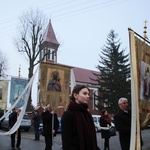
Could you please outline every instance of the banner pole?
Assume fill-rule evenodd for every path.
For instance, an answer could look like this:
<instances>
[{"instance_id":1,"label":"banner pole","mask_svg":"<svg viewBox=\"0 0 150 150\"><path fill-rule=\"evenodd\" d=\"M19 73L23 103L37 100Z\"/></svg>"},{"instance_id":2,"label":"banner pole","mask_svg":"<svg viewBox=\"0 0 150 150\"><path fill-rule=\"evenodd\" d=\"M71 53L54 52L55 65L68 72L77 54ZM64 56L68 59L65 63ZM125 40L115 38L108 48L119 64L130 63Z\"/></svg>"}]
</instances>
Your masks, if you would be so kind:
<instances>
[{"instance_id":1,"label":"banner pole","mask_svg":"<svg viewBox=\"0 0 150 150\"><path fill-rule=\"evenodd\" d=\"M129 33L130 47L130 51L131 67L131 90L132 96L131 94L132 110L131 129L131 135L129 135L133 138L130 138L130 150L139 150L140 146L140 142L137 142L140 140L138 139L140 135L139 134L139 105L138 90L137 75L137 71L136 67L137 69L136 62L137 62L136 58L135 45L135 41L134 32L130 30Z\"/></svg>"}]
</instances>

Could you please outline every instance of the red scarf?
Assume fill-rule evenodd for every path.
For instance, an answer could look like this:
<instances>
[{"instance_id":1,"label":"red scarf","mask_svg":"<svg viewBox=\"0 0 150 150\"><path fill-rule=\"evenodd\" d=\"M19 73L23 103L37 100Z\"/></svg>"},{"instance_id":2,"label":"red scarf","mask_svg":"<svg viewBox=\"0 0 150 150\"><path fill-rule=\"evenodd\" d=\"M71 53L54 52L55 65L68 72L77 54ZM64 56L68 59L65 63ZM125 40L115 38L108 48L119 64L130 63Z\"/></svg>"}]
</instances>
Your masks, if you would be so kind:
<instances>
[{"instance_id":1,"label":"red scarf","mask_svg":"<svg viewBox=\"0 0 150 150\"><path fill-rule=\"evenodd\" d=\"M102 119L109 123L110 123L110 117L107 115L102 115L102 117L101 115Z\"/></svg>"},{"instance_id":2,"label":"red scarf","mask_svg":"<svg viewBox=\"0 0 150 150\"><path fill-rule=\"evenodd\" d=\"M91 114L89 113L87 109L88 109L88 105L86 104L77 104L76 102L72 101L71 101L68 107L68 110L70 110L74 112L76 118L76 122L77 130L79 141L80 150L97 150L97 142L95 128Z\"/></svg>"}]
</instances>

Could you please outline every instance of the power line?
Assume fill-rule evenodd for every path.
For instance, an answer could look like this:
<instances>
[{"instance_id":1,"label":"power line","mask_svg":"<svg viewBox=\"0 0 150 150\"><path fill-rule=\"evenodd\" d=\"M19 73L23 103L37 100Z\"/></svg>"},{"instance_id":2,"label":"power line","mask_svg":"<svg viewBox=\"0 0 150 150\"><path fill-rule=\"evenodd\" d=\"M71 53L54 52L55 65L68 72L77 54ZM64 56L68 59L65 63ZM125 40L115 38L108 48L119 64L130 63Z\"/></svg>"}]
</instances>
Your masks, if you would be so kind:
<instances>
[{"instance_id":1,"label":"power line","mask_svg":"<svg viewBox=\"0 0 150 150\"><path fill-rule=\"evenodd\" d=\"M72 15L70 17L74 15L72 14L76 15L81 14L93 11L94 9L96 12L97 9L102 8L110 7L110 6L123 3L124 2L128 1L129 0L124 0L116 3L114 4L115 3L111 4L108 3L112 2L112 0L102 3L100 3L88 6L83 8L79 8L75 10L69 11L71 12L62 13L64 14L54 16L54 19L57 18L65 16L65 17L70 15L71 13ZM106 5L104 4L108 4L110 5L102 6L102 5ZM101 5L102 7L100 7Z\"/></svg>"},{"instance_id":2,"label":"power line","mask_svg":"<svg viewBox=\"0 0 150 150\"><path fill-rule=\"evenodd\" d=\"M104 8L119 4L123 3L124 2L128 1L130 0L125 0L117 2L116 1L118 0L109 0L105 2L99 2L99 0L95 0L91 1L92 0L84 1L85 2L77 1L68 0L64 2L60 1L62 2L53 3L53 4L50 8L49 5L47 5L43 7L40 8L42 8L41 10L45 11L50 9L51 8L58 8L53 11L54 13L55 14L59 13L57 14L59 15L54 15L53 18L55 20L66 17L70 16L70 17L74 15L82 14L86 12L87 13L100 8ZM4 26L2 31L0 35L0 37L4 36L6 35L7 37L7 33L9 34L15 32L10 30L10 31L6 33L5 29L3 29L7 26L5 24L11 21L9 20L13 20L12 21L11 23L17 20L17 17L12 17L14 18L10 17L12 18L4 21L5 22L0 23L0 29L2 25ZM65 8L61 8L59 10L59 6L63 7L62 6L64 5L67 6L64 4L68 4L69 5ZM11 26L14 26L10 24L9 25L11 29ZM77 2L78 3L73 3L73 2ZM72 9L74 10L70 10L70 8ZM90 3L92 2L93 4ZM64 10L62 9L66 9ZM64 11L64 13L62 12ZM46 8L48 9L45 9Z\"/></svg>"}]
</instances>

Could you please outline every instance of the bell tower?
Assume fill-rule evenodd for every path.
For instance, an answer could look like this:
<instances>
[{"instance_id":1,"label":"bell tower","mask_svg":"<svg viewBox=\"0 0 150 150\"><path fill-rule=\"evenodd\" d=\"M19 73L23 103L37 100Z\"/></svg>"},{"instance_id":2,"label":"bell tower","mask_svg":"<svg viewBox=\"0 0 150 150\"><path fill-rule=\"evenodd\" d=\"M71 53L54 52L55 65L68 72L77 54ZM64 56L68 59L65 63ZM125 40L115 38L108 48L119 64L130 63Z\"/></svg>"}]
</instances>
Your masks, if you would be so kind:
<instances>
[{"instance_id":1,"label":"bell tower","mask_svg":"<svg viewBox=\"0 0 150 150\"><path fill-rule=\"evenodd\" d=\"M45 33L43 37L43 41L41 45L40 46L40 58L38 58L42 61L52 63L57 63L57 53L59 45L60 45L57 40L52 26L51 21L52 20L50 20Z\"/></svg>"}]
</instances>

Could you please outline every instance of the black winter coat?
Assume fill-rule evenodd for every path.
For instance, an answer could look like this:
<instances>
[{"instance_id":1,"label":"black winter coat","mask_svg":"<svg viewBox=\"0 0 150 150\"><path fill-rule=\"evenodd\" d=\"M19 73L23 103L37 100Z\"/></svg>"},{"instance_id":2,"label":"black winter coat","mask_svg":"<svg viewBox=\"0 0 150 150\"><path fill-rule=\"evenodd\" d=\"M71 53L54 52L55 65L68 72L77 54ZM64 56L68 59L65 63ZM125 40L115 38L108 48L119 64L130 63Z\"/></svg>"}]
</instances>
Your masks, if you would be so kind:
<instances>
[{"instance_id":1,"label":"black winter coat","mask_svg":"<svg viewBox=\"0 0 150 150\"><path fill-rule=\"evenodd\" d=\"M50 136L50 138L52 134L52 130L54 130L55 130L55 136L57 131L58 130L59 122L57 118L57 114L55 112L54 114L54 121L53 119L54 123L53 121L54 125L53 123L53 129L52 128L52 118L53 114L51 112L47 111L46 111L42 113L41 118L42 116L43 126L43 134L42 132L43 136Z\"/></svg>"},{"instance_id":2,"label":"black winter coat","mask_svg":"<svg viewBox=\"0 0 150 150\"><path fill-rule=\"evenodd\" d=\"M41 115L39 114L35 114L32 118L34 122L33 121L34 126L37 126L38 127L40 123L41 119Z\"/></svg>"},{"instance_id":3,"label":"black winter coat","mask_svg":"<svg viewBox=\"0 0 150 150\"><path fill-rule=\"evenodd\" d=\"M110 138L109 128L108 130L101 129L101 137L106 139ZM111 125L110 122L105 121L101 116L100 121L100 126L103 127L108 127L108 124L110 126Z\"/></svg>"},{"instance_id":4,"label":"black winter coat","mask_svg":"<svg viewBox=\"0 0 150 150\"><path fill-rule=\"evenodd\" d=\"M66 150L77 150L81 149L79 147L79 142L78 135L77 131L76 122L75 116L73 112L68 110L69 111L65 111L63 115L61 120L62 122L62 133L63 149Z\"/></svg>"},{"instance_id":5,"label":"black winter coat","mask_svg":"<svg viewBox=\"0 0 150 150\"><path fill-rule=\"evenodd\" d=\"M119 131L119 138L122 150L129 150L130 146L130 142L131 128L131 113L129 110L128 113L127 113L120 109L115 115L114 118L115 126L118 131Z\"/></svg>"},{"instance_id":6,"label":"black winter coat","mask_svg":"<svg viewBox=\"0 0 150 150\"><path fill-rule=\"evenodd\" d=\"M12 112L9 116L9 127L12 128L16 122L17 120L17 112Z\"/></svg>"}]
</instances>

